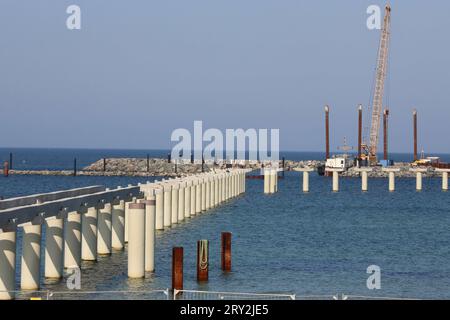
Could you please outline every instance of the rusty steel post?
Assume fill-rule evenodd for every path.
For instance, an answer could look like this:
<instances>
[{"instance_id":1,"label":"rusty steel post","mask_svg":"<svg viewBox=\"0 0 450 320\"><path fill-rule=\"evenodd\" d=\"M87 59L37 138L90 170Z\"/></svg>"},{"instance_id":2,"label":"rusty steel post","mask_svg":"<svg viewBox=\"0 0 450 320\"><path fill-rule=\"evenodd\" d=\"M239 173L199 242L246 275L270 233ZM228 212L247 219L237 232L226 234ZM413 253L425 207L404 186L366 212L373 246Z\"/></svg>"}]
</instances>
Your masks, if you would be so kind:
<instances>
[{"instance_id":1,"label":"rusty steel post","mask_svg":"<svg viewBox=\"0 0 450 320\"><path fill-rule=\"evenodd\" d=\"M388 123L389 109L385 109L383 115L383 121L384 139L384 160L388 160Z\"/></svg>"},{"instance_id":2,"label":"rusty steel post","mask_svg":"<svg viewBox=\"0 0 450 320\"><path fill-rule=\"evenodd\" d=\"M148 153L147 155L147 172L151 171L150 170L150 157Z\"/></svg>"},{"instance_id":3,"label":"rusty steel post","mask_svg":"<svg viewBox=\"0 0 450 320\"><path fill-rule=\"evenodd\" d=\"M13 154L11 151L9 154L9 169L13 170L11 169L13 169Z\"/></svg>"},{"instance_id":4,"label":"rusty steel post","mask_svg":"<svg viewBox=\"0 0 450 320\"><path fill-rule=\"evenodd\" d=\"M358 160L362 159L361 158L362 144L362 105L359 105L358 110Z\"/></svg>"},{"instance_id":5,"label":"rusty steel post","mask_svg":"<svg viewBox=\"0 0 450 320\"><path fill-rule=\"evenodd\" d=\"M414 138L414 161L418 160L417 151L417 112L414 108L413 113L413 126L414 134L413 132Z\"/></svg>"},{"instance_id":6,"label":"rusty steel post","mask_svg":"<svg viewBox=\"0 0 450 320\"><path fill-rule=\"evenodd\" d=\"M327 104L325 107L325 126L326 144L326 158L327 160L330 156L329 149L329 107Z\"/></svg>"},{"instance_id":7,"label":"rusty steel post","mask_svg":"<svg viewBox=\"0 0 450 320\"><path fill-rule=\"evenodd\" d=\"M3 173L5 177L8 177L9 175L9 165L8 161L5 161L4 164L3 169Z\"/></svg>"},{"instance_id":8,"label":"rusty steel post","mask_svg":"<svg viewBox=\"0 0 450 320\"><path fill-rule=\"evenodd\" d=\"M197 243L197 281L208 281L208 276L209 256L209 244L208 240L199 240Z\"/></svg>"},{"instance_id":9,"label":"rusty steel post","mask_svg":"<svg viewBox=\"0 0 450 320\"><path fill-rule=\"evenodd\" d=\"M106 158L103 158L103 170L105 173L106 169Z\"/></svg>"},{"instance_id":10,"label":"rusty steel post","mask_svg":"<svg viewBox=\"0 0 450 320\"><path fill-rule=\"evenodd\" d=\"M175 247L173 248L172 259L172 290L182 290L183 288L183 247Z\"/></svg>"},{"instance_id":11,"label":"rusty steel post","mask_svg":"<svg viewBox=\"0 0 450 320\"><path fill-rule=\"evenodd\" d=\"M231 236L232 236L231 232L222 232L221 245L221 260L222 270L227 272L231 271Z\"/></svg>"}]
</instances>

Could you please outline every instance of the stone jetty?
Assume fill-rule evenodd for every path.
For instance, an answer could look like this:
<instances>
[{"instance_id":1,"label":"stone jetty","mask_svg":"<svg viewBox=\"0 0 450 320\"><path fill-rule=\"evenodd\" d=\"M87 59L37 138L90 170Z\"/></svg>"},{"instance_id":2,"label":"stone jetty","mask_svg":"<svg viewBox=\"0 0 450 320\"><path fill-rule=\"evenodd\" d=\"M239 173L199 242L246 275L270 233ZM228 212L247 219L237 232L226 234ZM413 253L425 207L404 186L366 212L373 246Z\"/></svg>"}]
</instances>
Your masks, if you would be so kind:
<instances>
[{"instance_id":1,"label":"stone jetty","mask_svg":"<svg viewBox=\"0 0 450 320\"><path fill-rule=\"evenodd\" d=\"M201 161L196 160L193 164L188 161L180 163L168 162L167 159L159 158L151 158L147 160L146 158L105 158L97 161L83 168L78 168L76 174L80 176L147 176L180 177L187 176L203 172ZM231 164L224 161L205 161L203 168L204 172L227 168L227 166L256 170L261 168L263 164L257 161L234 160ZM10 170L8 174L17 175L42 175L65 176L70 176L74 174L74 170ZM316 168L324 164L324 161L310 160L301 161L285 160L285 170L290 171L299 168ZM270 164L265 164L266 167L270 167Z\"/></svg>"},{"instance_id":2,"label":"stone jetty","mask_svg":"<svg viewBox=\"0 0 450 320\"><path fill-rule=\"evenodd\" d=\"M101 159L83 168L77 169L77 175L84 176L148 176L171 177L181 177L188 176L202 172L202 166L201 161L196 160L193 164L189 160L176 164L162 158L151 158L147 160L146 158L108 158ZM235 160L230 163L226 161L205 161L203 168L203 172L209 172L230 167L255 170L258 170L264 167L269 168L273 166L269 163L262 163L258 161L239 160ZM291 160L285 160L284 167L286 171L304 171L301 169L306 169L314 171L319 167L325 165L325 161L315 160L303 160L299 161ZM23 175L37 175L70 176L74 174L74 170L10 170L8 174ZM397 178L415 178L417 174L409 169L416 168L409 163L397 163L390 168L399 168L399 171L395 173ZM371 171L367 172L368 178L384 178L388 177L388 172L382 170L382 167L373 167ZM338 174L343 177L360 177L361 173L357 167L350 167L345 171ZM440 177L441 173L436 171L431 167L427 167L422 177ZM282 167L282 161L280 160L279 166Z\"/></svg>"}]
</instances>

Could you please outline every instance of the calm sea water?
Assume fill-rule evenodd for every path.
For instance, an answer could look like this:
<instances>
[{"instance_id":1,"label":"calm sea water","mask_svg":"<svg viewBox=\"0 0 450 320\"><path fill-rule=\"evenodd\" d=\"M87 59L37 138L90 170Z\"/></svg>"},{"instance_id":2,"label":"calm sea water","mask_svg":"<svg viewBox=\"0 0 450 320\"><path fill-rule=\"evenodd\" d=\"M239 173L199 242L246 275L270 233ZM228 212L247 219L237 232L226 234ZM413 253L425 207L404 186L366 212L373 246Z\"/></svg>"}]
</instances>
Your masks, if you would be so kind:
<instances>
[{"instance_id":1,"label":"calm sea water","mask_svg":"<svg viewBox=\"0 0 450 320\"><path fill-rule=\"evenodd\" d=\"M301 183L300 174L291 172L279 183L279 193L268 196L263 194L263 180L247 180L247 193L207 212L157 234L156 272L141 280L129 280L126 275L127 271L126 252L114 252L110 257L101 257L97 263L83 263L82 290L131 290L140 292L126 298L161 298L164 296L148 294L146 290L168 288L171 284L171 251L173 246L183 246L185 254L184 276L186 289L226 291L295 293L300 296L340 294L416 298L450 298L450 193L441 191L441 179L424 179L424 191L415 192L415 179L396 179L396 192L388 193L386 179L369 179L369 193L360 192L360 179L340 179L341 189L339 193L331 193L331 179L312 174L310 183L311 193L305 194L300 192ZM12 176L0 179L0 195L10 196L99 184L114 186L147 181L153 178ZM207 284L196 283L196 242L200 239L210 239L210 278ZM220 235L221 231L231 231L233 235L233 270L229 275L220 272ZM368 265L378 265L381 269L381 290L368 290L366 286ZM53 283L42 279L44 290L67 291L64 281ZM125 298L119 294L79 294L76 298ZM20 258L17 262L17 280L20 274ZM54 296L67 299L67 294ZM39 162L29 157L29 163Z\"/></svg>"}]
</instances>

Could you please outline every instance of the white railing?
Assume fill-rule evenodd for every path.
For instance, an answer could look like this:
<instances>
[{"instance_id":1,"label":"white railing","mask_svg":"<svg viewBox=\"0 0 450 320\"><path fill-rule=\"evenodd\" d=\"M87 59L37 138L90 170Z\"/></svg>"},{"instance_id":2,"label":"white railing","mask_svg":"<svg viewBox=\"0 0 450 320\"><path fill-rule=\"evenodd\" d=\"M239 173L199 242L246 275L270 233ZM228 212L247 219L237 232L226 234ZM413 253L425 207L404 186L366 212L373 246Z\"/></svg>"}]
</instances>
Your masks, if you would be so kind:
<instances>
[{"instance_id":1,"label":"white railing","mask_svg":"<svg viewBox=\"0 0 450 320\"><path fill-rule=\"evenodd\" d=\"M90 291L78 290L56 291L49 290L29 291L7 291L10 293L15 295L15 299L24 300L130 300L134 299L139 300L170 300L169 289L158 289L156 290L137 290L133 291L129 290L108 290ZM0 291L1 293L6 291Z\"/></svg>"},{"instance_id":2,"label":"white railing","mask_svg":"<svg viewBox=\"0 0 450 320\"><path fill-rule=\"evenodd\" d=\"M264 293L254 293L232 292L205 291L194 290L174 290L173 300L178 300L295 300L296 298L295 294Z\"/></svg>"}]
</instances>

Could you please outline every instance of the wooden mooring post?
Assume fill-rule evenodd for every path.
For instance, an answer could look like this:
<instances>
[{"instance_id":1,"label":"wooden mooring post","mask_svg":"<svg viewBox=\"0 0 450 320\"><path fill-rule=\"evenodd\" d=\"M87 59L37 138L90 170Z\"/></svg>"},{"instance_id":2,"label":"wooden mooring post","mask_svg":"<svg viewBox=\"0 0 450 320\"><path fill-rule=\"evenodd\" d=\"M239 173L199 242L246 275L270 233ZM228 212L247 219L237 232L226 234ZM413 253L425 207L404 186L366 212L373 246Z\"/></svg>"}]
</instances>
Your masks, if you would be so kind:
<instances>
[{"instance_id":1,"label":"wooden mooring post","mask_svg":"<svg viewBox=\"0 0 450 320\"><path fill-rule=\"evenodd\" d=\"M232 236L231 232L222 232L221 239L221 249L222 247L221 254L221 260L222 270L227 272L231 271L231 236Z\"/></svg>"},{"instance_id":2,"label":"wooden mooring post","mask_svg":"<svg viewBox=\"0 0 450 320\"><path fill-rule=\"evenodd\" d=\"M209 256L209 244L208 240L199 240L197 243L197 281L208 281L208 276Z\"/></svg>"},{"instance_id":3,"label":"wooden mooring post","mask_svg":"<svg viewBox=\"0 0 450 320\"><path fill-rule=\"evenodd\" d=\"M173 248L172 257L172 290L182 290L183 288L183 247L175 247Z\"/></svg>"}]
</instances>

